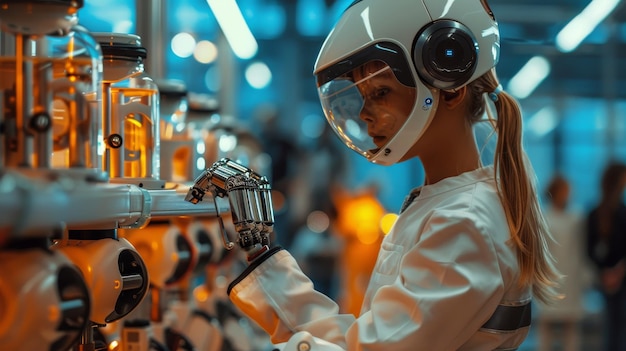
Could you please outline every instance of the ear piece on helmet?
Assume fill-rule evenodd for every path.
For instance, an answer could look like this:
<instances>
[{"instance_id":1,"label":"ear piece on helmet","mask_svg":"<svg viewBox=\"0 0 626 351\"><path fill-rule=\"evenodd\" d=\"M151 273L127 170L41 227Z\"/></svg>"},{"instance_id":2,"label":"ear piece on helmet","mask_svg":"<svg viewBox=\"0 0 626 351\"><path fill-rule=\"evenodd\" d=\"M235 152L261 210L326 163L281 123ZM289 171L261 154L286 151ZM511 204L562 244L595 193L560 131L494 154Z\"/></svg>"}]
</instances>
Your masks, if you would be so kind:
<instances>
[{"instance_id":1,"label":"ear piece on helmet","mask_svg":"<svg viewBox=\"0 0 626 351\"><path fill-rule=\"evenodd\" d=\"M436 88L446 90L456 89L466 84L476 70L479 49L477 41L469 28L459 22L447 19L434 21L422 29L416 38L413 51L413 61L420 78L426 83Z\"/></svg>"}]
</instances>

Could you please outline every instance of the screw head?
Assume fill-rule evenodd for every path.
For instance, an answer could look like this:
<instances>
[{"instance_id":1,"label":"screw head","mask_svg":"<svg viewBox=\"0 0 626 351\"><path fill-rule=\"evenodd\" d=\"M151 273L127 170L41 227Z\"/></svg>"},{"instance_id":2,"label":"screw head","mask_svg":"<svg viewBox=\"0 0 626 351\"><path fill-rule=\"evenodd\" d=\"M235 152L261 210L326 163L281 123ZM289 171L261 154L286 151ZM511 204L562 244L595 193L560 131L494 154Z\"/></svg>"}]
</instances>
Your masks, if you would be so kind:
<instances>
[{"instance_id":1,"label":"screw head","mask_svg":"<svg viewBox=\"0 0 626 351\"><path fill-rule=\"evenodd\" d=\"M32 116L30 120L30 127L34 130L38 132L45 132L49 130L51 126L51 118L49 114L45 112L41 112Z\"/></svg>"},{"instance_id":2,"label":"screw head","mask_svg":"<svg viewBox=\"0 0 626 351\"><path fill-rule=\"evenodd\" d=\"M301 341L297 346L297 350L300 351L309 351L311 348L310 344L306 341Z\"/></svg>"},{"instance_id":3,"label":"screw head","mask_svg":"<svg viewBox=\"0 0 626 351\"><path fill-rule=\"evenodd\" d=\"M111 134L107 139L108 145L111 147L116 149L122 146L123 142L123 139L121 135L117 134Z\"/></svg>"}]
</instances>

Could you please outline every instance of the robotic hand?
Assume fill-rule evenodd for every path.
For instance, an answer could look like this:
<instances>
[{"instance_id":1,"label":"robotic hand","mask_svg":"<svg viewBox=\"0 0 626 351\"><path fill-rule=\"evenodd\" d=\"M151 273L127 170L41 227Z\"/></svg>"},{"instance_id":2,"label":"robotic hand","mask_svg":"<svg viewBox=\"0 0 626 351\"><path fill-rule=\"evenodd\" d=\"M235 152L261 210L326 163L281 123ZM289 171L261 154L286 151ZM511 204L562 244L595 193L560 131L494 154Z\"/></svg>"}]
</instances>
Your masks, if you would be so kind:
<instances>
[{"instance_id":1,"label":"robotic hand","mask_svg":"<svg viewBox=\"0 0 626 351\"><path fill-rule=\"evenodd\" d=\"M268 250L270 242L270 235L273 231L274 217L271 195L271 188L266 177L260 175L248 168L227 158L223 158L215 163L198 176L186 196L184 200L196 204L202 200L207 191L212 194L222 230L224 246L229 250L233 248L235 244L231 242L226 233L221 219L215 197L228 197L234 226L239 235L237 243L246 253L250 262Z\"/></svg>"}]
</instances>

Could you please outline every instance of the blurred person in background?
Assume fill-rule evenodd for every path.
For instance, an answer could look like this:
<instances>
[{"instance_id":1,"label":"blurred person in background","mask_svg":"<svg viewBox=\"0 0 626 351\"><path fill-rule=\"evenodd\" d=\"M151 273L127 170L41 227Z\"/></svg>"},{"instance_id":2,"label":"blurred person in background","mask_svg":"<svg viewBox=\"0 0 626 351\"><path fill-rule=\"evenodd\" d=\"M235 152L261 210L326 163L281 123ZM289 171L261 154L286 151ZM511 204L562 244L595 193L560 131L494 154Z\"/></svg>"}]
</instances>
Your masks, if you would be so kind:
<instances>
[{"instance_id":1,"label":"blurred person in background","mask_svg":"<svg viewBox=\"0 0 626 351\"><path fill-rule=\"evenodd\" d=\"M270 171L268 178L272 185L272 196L275 218L274 233L276 242L287 247L291 245L294 238L292 234L300 225L298 221L299 207L295 202L294 192L303 191L300 182L303 174L302 165L307 155L306 151L297 142L289 132L281 128L281 116L278 107L272 104L267 104L259 107L255 112L254 123L261 127L253 129L262 145L262 149L270 158Z\"/></svg>"},{"instance_id":2,"label":"blurred person in background","mask_svg":"<svg viewBox=\"0 0 626 351\"><path fill-rule=\"evenodd\" d=\"M310 350L329 343L343 350L431 350L440 351L513 350L519 347L528 334L531 321L531 300L551 302L558 277L547 248L548 230L539 205L532 171L522 144L522 116L518 102L503 89L494 70L499 58L500 38L495 17L485 0L444 1L438 0L363 0L352 2L323 44L314 68L320 99L327 121L346 146L375 164L390 165L419 157L425 172L425 182L408 194L393 228L382 240L359 315L340 313L337 303L316 290L289 251L279 246L258 245L245 251L250 265L228 288L230 299L269 334L273 343L293 342L292 337L309 333ZM474 123L489 122L498 135L493 165L483 165L474 133Z\"/></svg>"},{"instance_id":3,"label":"blurred person in background","mask_svg":"<svg viewBox=\"0 0 626 351\"><path fill-rule=\"evenodd\" d=\"M336 189L341 189L346 170L347 162L344 157L345 152L327 124L323 122L319 135L305 143L303 156L300 160L298 177L292 181L294 185L290 193L292 206L291 213L294 226L289 232L293 239L280 245L289 250L302 266L302 269L314 283L317 290L334 299L339 293L341 252L343 251L343 243L336 229L335 223L337 219L338 209L329 193L334 193Z\"/></svg>"},{"instance_id":4,"label":"blurred person in background","mask_svg":"<svg viewBox=\"0 0 626 351\"><path fill-rule=\"evenodd\" d=\"M624 192L626 185L626 164L614 162L605 167L601 180L601 188L600 201L589 213L587 219L587 252L597 271L599 289L604 296L606 317L604 328L606 335L605 351L621 351L626 350L626 282L624 278L626 273L626 206L624 202Z\"/></svg>"},{"instance_id":5,"label":"blurred person in background","mask_svg":"<svg viewBox=\"0 0 626 351\"><path fill-rule=\"evenodd\" d=\"M561 174L556 174L549 183L546 190L546 198L545 215L553 240L549 242L549 249L555 260L556 266L563 276L559 291L564 295L562 299L550 305L540 305L538 317L538 328L539 350L544 351L554 350L556 345L560 346L558 350L577 351L582 349L581 339L581 322L585 313L583 299L590 273L588 262L585 251L584 222L584 216L569 207L571 187L569 181Z\"/></svg>"}]
</instances>

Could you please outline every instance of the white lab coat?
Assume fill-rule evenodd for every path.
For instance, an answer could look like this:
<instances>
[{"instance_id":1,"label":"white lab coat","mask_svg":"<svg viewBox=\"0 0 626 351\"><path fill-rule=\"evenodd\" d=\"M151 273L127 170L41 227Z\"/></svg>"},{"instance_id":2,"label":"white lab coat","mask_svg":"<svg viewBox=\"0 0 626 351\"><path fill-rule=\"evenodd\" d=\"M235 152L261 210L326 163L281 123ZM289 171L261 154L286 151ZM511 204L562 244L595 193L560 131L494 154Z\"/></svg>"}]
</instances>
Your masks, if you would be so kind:
<instances>
[{"instance_id":1,"label":"white lab coat","mask_svg":"<svg viewBox=\"0 0 626 351\"><path fill-rule=\"evenodd\" d=\"M314 291L312 282L304 275L291 255L285 250L276 251L261 262L250 267L229 287L229 297L240 309L259 324L271 337L274 343L286 342L294 333L305 330L316 337L336 344L349 351L366 350L379 351L426 350L430 351L471 350L513 350L521 344L528 331L528 325L503 332L481 328L499 305L513 306L528 303L531 295L529 286L520 286L517 279L519 272L515 251L510 243L507 222L495 188L492 167L486 167L419 188L420 193L399 217L391 232L384 238L359 317L338 313L338 305L322 294Z\"/></svg>"}]
</instances>

